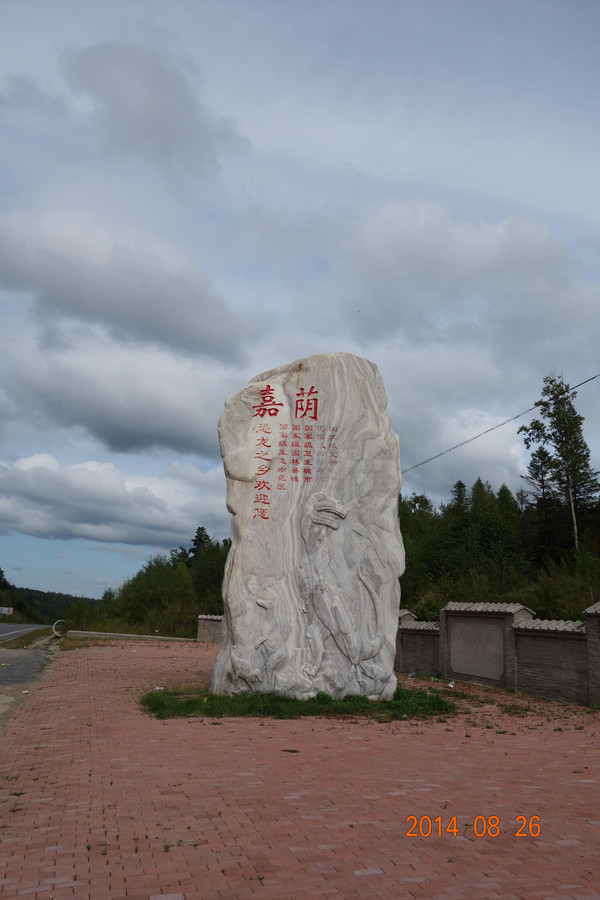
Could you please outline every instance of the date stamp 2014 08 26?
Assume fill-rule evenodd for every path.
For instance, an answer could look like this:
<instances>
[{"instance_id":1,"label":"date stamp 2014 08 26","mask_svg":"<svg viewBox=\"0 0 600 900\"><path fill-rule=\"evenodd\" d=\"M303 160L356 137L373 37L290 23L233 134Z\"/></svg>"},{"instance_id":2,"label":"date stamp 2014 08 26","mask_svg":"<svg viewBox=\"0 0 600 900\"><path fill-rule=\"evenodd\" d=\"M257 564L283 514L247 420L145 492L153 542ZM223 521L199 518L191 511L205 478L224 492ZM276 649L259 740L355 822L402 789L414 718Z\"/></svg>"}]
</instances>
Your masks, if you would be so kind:
<instances>
[{"instance_id":1,"label":"date stamp 2014 08 26","mask_svg":"<svg viewBox=\"0 0 600 900\"><path fill-rule=\"evenodd\" d=\"M440 837L444 834L455 836L462 832L457 823L457 816L452 816L446 825L441 815L433 818L427 815L419 817L411 815L405 818L408 826L405 837ZM479 838L484 837L494 838L500 836L502 829L500 818L495 815L485 817L480 815L475 817L473 822L464 824L465 828L472 826L474 835ZM528 816L518 815L514 821L514 837L538 837L541 833L541 821L538 815Z\"/></svg>"}]
</instances>

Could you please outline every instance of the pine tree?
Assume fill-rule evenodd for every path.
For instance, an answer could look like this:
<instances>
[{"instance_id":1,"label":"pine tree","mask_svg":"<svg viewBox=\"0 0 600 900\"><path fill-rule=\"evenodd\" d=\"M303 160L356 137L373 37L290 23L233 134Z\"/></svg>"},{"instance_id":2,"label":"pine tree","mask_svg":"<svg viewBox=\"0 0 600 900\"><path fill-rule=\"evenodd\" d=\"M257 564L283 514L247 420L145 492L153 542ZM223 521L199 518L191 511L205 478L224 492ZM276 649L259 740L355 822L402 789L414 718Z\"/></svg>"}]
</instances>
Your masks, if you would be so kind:
<instances>
[{"instance_id":1,"label":"pine tree","mask_svg":"<svg viewBox=\"0 0 600 900\"><path fill-rule=\"evenodd\" d=\"M525 445L529 450L532 445L537 445L537 449L532 456L527 481L539 492L544 490L546 498L556 491L570 512L575 550L579 552L578 514L581 509L593 502L600 491L600 483L590 464L590 452L583 436L583 417L575 410L574 401L576 394L560 376L546 376L543 381L542 398L534 404L540 412L540 418L532 420L530 424L519 429L519 433L523 433Z\"/></svg>"}]
</instances>

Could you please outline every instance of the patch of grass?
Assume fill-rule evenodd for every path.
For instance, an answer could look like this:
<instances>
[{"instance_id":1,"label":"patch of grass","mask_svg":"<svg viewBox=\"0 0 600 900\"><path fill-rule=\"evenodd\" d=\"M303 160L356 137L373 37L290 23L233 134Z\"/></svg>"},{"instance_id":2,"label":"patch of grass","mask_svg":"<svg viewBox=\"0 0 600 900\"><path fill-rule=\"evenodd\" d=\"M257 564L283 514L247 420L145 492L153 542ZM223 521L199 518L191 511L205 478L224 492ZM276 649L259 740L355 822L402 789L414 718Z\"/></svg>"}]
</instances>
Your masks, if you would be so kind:
<instances>
[{"instance_id":1,"label":"patch of grass","mask_svg":"<svg viewBox=\"0 0 600 900\"><path fill-rule=\"evenodd\" d=\"M299 700L277 694L256 692L240 695L211 695L206 687L151 691L143 695L140 702L146 711L159 719L204 716L213 718L232 717L266 717L284 719L315 716L320 717L365 717L381 722L412 718L421 718L453 713L456 707L453 702L443 697L439 691L410 690L398 688L390 701L373 701L362 695L349 695L341 699L335 699L325 693L318 693L313 699Z\"/></svg>"},{"instance_id":2,"label":"patch of grass","mask_svg":"<svg viewBox=\"0 0 600 900\"><path fill-rule=\"evenodd\" d=\"M58 639L58 646L61 651L68 651L93 647L111 646L114 645L116 639L104 638L80 638L62 637Z\"/></svg>"},{"instance_id":3,"label":"patch of grass","mask_svg":"<svg viewBox=\"0 0 600 900\"><path fill-rule=\"evenodd\" d=\"M52 634L52 627L47 628L43 628L30 631L13 639L2 642L0 646L4 649L21 649L32 646L33 642Z\"/></svg>"},{"instance_id":4,"label":"patch of grass","mask_svg":"<svg viewBox=\"0 0 600 900\"><path fill-rule=\"evenodd\" d=\"M532 712L530 704L523 705L515 703L500 705L500 712L506 715L515 716L525 716Z\"/></svg>"}]
</instances>

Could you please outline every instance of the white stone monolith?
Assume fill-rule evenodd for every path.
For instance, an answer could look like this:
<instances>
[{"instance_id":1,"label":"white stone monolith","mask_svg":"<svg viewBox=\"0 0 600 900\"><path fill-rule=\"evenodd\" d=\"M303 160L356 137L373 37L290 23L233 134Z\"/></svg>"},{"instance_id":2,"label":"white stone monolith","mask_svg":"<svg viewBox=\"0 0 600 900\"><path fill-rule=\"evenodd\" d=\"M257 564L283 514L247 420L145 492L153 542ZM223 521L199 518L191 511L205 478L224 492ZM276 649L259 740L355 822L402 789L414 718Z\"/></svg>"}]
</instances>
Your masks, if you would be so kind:
<instances>
[{"instance_id":1,"label":"white stone monolith","mask_svg":"<svg viewBox=\"0 0 600 900\"><path fill-rule=\"evenodd\" d=\"M401 483L398 441L386 412L387 401L381 376L373 363L344 352L315 355L260 375L227 400L218 430L227 483L227 506L232 515L232 541L223 584L224 611L222 639L211 682L212 693L275 692L306 699L320 691L332 695L363 694L376 699L391 698L397 685L393 667L400 598L399 577L404 570L404 550L398 522L398 497Z\"/></svg>"}]
</instances>

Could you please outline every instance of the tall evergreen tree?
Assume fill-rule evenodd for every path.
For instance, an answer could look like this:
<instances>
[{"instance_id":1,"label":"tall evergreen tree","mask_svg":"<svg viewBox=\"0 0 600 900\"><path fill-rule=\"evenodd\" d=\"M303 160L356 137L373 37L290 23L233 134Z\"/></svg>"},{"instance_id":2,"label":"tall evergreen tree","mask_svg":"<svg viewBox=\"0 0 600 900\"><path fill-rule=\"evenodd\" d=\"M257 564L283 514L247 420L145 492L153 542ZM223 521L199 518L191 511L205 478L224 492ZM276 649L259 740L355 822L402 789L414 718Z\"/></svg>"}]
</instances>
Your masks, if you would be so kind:
<instances>
[{"instance_id":1,"label":"tall evergreen tree","mask_svg":"<svg viewBox=\"0 0 600 900\"><path fill-rule=\"evenodd\" d=\"M557 487L554 476L554 468L552 456L545 446L539 446L531 455L527 476L521 476L528 486L527 493L534 496L542 505L546 503L557 495Z\"/></svg>"},{"instance_id":2,"label":"tall evergreen tree","mask_svg":"<svg viewBox=\"0 0 600 900\"><path fill-rule=\"evenodd\" d=\"M546 467L548 490L557 490L570 513L575 550L579 552L578 514L581 509L592 503L600 491L600 483L590 464L590 452L583 436L583 425L584 417L577 412L574 405L576 394L560 376L546 376L543 381L542 397L535 405L540 413L540 418L532 420L530 424L520 428L518 433L523 433L525 445L529 450L534 445L538 448L533 455L529 470L531 482L541 488L541 469ZM540 454L542 448L545 452Z\"/></svg>"}]
</instances>

